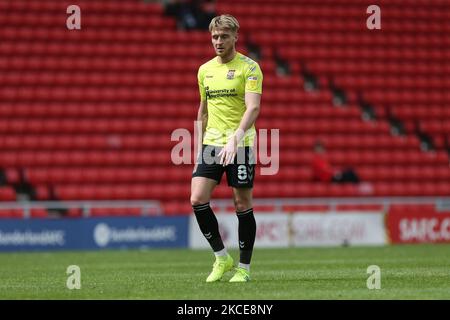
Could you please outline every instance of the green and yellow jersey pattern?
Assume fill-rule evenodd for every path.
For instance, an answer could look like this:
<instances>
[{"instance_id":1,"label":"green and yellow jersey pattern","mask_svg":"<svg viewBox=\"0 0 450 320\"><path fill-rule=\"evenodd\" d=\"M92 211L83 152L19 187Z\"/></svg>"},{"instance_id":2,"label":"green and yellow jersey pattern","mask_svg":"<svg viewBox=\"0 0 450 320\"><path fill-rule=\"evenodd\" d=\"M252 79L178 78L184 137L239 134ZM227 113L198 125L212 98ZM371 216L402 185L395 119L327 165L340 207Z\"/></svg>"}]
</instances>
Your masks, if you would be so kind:
<instances>
[{"instance_id":1,"label":"green and yellow jersey pattern","mask_svg":"<svg viewBox=\"0 0 450 320\"><path fill-rule=\"evenodd\" d=\"M262 94L262 87L263 75L258 63L238 52L233 59L225 64L218 63L217 56L199 67L198 74L198 82L201 100L207 102L208 116L208 121L205 133L203 139L203 144L218 146L223 146L227 143L227 139L238 127L246 109L245 102L245 93L250 92ZM256 131L254 125L247 132L244 141L244 146L253 146Z\"/></svg>"}]
</instances>

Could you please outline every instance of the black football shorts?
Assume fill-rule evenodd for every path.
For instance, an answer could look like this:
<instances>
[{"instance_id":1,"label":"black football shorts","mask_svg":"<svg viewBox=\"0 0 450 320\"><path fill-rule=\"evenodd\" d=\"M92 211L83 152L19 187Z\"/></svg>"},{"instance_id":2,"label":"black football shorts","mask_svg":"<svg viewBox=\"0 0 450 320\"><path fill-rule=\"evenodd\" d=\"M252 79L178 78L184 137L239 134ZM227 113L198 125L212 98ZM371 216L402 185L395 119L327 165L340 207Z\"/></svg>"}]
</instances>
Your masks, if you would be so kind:
<instances>
[{"instance_id":1,"label":"black football shorts","mask_svg":"<svg viewBox=\"0 0 450 320\"><path fill-rule=\"evenodd\" d=\"M222 149L222 147L207 145L203 145L201 154L198 157L193 172L192 177L204 177L216 180L219 185L224 172L226 172L227 180L229 186L237 188L252 188L255 175L255 169L256 163L252 147L239 147L233 163L224 167L220 162L220 159L218 155Z\"/></svg>"}]
</instances>

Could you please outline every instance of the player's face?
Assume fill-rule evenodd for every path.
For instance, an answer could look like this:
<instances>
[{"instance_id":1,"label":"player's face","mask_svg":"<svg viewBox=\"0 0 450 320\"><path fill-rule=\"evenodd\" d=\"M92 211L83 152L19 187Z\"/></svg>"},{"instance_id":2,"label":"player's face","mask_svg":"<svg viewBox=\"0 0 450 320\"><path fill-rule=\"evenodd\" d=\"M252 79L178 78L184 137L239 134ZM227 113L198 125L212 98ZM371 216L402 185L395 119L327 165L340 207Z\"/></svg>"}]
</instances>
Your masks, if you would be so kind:
<instances>
[{"instance_id":1,"label":"player's face","mask_svg":"<svg viewBox=\"0 0 450 320\"><path fill-rule=\"evenodd\" d=\"M213 29L211 33L212 39L212 43L217 56L226 57L230 55L234 52L235 48L235 44L237 40L237 34L229 30L221 29Z\"/></svg>"}]
</instances>

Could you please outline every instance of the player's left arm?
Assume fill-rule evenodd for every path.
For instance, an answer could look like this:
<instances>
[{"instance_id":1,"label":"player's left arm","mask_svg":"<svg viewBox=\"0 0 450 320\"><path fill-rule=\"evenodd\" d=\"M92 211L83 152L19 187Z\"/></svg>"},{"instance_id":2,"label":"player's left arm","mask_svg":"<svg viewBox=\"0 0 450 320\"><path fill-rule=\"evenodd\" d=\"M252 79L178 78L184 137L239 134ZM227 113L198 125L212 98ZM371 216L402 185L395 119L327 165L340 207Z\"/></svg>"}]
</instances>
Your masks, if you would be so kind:
<instances>
[{"instance_id":1,"label":"player's left arm","mask_svg":"<svg viewBox=\"0 0 450 320\"><path fill-rule=\"evenodd\" d=\"M234 135L236 140L236 144L239 144L244 137L245 133L249 129L253 126L260 112L261 94L252 92L245 92L245 98L246 110L240 123L239 128L235 131Z\"/></svg>"},{"instance_id":2,"label":"player's left arm","mask_svg":"<svg viewBox=\"0 0 450 320\"><path fill-rule=\"evenodd\" d=\"M237 147L242 139L244 138L245 132L253 126L260 112L261 93L245 92L245 98L246 110L241 120L240 124L238 128L230 138L228 142L218 155L221 157L221 162L225 166L233 162L233 160L237 152Z\"/></svg>"}]
</instances>

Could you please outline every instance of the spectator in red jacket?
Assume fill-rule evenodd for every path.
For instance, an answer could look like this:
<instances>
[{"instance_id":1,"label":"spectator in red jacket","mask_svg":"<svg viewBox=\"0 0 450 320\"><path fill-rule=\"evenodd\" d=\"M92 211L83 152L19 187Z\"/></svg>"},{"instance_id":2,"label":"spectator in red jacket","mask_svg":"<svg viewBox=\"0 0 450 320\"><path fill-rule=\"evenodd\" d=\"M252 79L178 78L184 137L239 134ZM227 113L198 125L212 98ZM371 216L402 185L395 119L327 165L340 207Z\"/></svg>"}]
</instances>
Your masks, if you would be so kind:
<instances>
[{"instance_id":1,"label":"spectator in red jacket","mask_svg":"<svg viewBox=\"0 0 450 320\"><path fill-rule=\"evenodd\" d=\"M315 181L326 182L347 183L345 182L358 183L361 181L360 180L354 169L350 167L345 168L344 170L334 170L327 156L325 148L320 140L315 142L314 148L314 152L315 152L312 163L313 175Z\"/></svg>"},{"instance_id":2,"label":"spectator in red jacket","mask_svg":"<svg viewBox=\"0 0 450 320\"><path fill-rule=\"evenodd\" d=\"M326 182L331 182L333 177L333 170L326 154L325 149L323 145L320 141L317 141L314 146L314 152L315 152L312 163L313 175L315 181Z\"/></svg>"}]
</instances>

